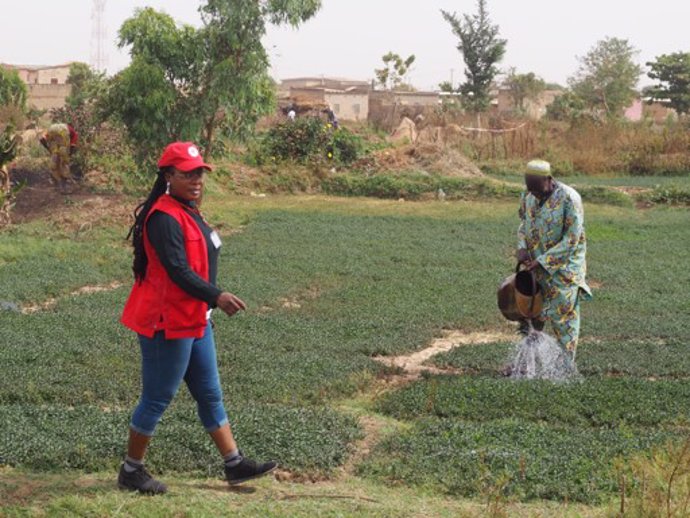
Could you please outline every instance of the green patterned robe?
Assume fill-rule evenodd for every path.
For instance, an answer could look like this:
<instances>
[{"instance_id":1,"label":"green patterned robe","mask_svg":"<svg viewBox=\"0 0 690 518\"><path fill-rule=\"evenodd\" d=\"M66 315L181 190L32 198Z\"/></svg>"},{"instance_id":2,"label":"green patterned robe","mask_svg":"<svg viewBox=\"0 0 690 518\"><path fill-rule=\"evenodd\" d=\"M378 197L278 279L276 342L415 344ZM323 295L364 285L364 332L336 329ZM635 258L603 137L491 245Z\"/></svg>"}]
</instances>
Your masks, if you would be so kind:
<instances>
[{"instance_id":1,"label":"green patterned robe","mask_svg":"<svg viewBox=\"0 0 690 518\"><path fill-rule=\"evenodd\" d=\"M584 226L584 210L580 195L572 188L557 181L555 190L549 198L543 202L530 193L523 193L519 213L521 221L518 232L518 248L527 250L533 259L537 260L541 266L537 271L537 276L544 295L544 308L540 320L551 321L556 337L563 348L571 352L574 358L578 343L580 326L580 300L591 300L592 293L586 282L586 238Z\"/></svg>"},{"instance_id":2,"label":"green patterned robe","mask_svg":"<svg viewBox=\"0 0 690 518\"><path fill-rule=\"evenodd\" d=\"M51 156L52 163L51 174L57 183L71 179L70 166L70 135L68 126L65 124L52 124L47 132L45 136Z\"/></svg>"}]
</instances>

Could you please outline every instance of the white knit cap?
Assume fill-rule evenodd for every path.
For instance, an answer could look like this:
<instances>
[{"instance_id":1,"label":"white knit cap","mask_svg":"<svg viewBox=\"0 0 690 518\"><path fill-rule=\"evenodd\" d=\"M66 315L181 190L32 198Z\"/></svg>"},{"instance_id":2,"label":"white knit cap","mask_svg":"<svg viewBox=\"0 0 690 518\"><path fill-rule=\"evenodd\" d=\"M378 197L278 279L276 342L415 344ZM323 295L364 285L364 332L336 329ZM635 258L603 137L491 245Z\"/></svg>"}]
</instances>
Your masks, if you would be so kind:
<instances>
[{"instance_id":1,"label":"white knit cap","mask_svg":"<svg viewBox=\"0 0 690 518\"><path fill-rule=\"evenodd\" d=\"M527 165L527 174L538 176L551 176L551 166L549 162L541 160L532 160Z\"/></svg>"}]
</instances>

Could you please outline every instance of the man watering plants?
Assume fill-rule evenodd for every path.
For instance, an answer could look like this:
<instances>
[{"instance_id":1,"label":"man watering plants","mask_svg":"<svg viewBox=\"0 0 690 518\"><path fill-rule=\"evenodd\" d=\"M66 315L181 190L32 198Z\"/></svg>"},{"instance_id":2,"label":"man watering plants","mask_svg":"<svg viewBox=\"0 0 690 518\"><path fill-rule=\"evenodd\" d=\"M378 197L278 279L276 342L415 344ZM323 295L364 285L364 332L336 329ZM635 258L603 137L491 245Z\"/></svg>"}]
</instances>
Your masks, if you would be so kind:
<instances>
[{"instance_id":1,"label":"man watering plants","mask_svg":"<svg viewBox=\"0 0 690 518\"><path fill-rule=\"evenodd\" d=\"M580 328L580 301L592 299L591 291L586 282L586 239L584 225L584 210L580 195L572 188L553 179L549 162L535 160L528 164L525 176L526 190L521 197L517 260L528 270L535 272L544 297L544 304L541 316L531 322L523 321L520 330L526 333L530 325L539 330L543 328L547 320L551 322L555 335L561 346L575 358Z\"/></svg>"}]
</instances>

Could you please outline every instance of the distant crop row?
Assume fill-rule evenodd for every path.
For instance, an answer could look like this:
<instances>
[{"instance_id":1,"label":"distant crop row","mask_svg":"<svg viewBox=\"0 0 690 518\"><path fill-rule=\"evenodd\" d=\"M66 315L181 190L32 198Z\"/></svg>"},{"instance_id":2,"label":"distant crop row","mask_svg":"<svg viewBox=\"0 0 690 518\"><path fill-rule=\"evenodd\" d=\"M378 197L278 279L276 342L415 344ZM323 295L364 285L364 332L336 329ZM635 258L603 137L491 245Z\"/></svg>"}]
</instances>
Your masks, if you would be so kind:
<instances>
[{"instance_id":1,"label":"distant crop row","mask_svg":"<svg viewBox=\"0 0 690 518\"><path fill-rule=\"evenodd\" d=\"M650 381L632 378L587 378L578 382L556 384L546 381L514 381L506 379L463 376L437 376L415 383L382 399L379 403L380 411L400 419L407 420L426 415L479 422L513 418L524 421L543 422L572 426L616 428L622 426L653 427L690 424L690 383L684 380L672 380Z\"/></svg>"}]
</instances>

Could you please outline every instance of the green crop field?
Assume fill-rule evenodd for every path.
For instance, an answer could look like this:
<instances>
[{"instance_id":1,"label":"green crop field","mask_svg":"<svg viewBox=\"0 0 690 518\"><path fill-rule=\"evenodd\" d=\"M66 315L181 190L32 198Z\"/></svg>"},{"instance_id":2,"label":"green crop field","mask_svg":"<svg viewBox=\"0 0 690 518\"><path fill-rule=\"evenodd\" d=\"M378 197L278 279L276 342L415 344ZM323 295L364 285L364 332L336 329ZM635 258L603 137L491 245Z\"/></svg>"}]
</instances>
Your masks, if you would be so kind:
<instances>
[{"instance_id":1,"label":"green crop field","mask_svg":"<svg viewBox=\"0 0 690 518\"><path fill-rule=\"evenodd\" d=\"M584 381L574 384L512 383L497 374L510 355L512 342L462 346L431 359L429 363L458 370L457 376L431 376L388 390L382 380L395 379L398 372L372 359L378 355L400 355L424 348L445 329L511 332L495 308L495 288L511 268L517 218L516 201L409 202L298 196L259 198L228 197L212 190L204 212L225 238L219 283L248 301L249 311L234 318L215 315L219 363L227 408L242 448L252 455L276 458L294 481L259 483L254 494L230 493L213 480L221 468L184 388L161 424L148 458L150 468L178 488L158 503L118 493L113 480L124 451L128 418L139 391L139 355L136 337L117 322L130 282L126 220L105 220L78 231L46 219L15 226L0 234L0 330L0 514L56 515L167 514L214 516L225 504L239 515L309 516L476 515L488 490L498 486L517 516L555 512L591 515L600 510L567 503L604 504L618 491L617 466L622 459L687 434L690 415L689 297L690 231L687 208L644 209L600 203L587 206L591 273L596 299L583 307L583 340L578 358ZM79 288L98 285L115 287L101 292L74 294ZM53 300L33 313L13 312L12 307L38 305ZM88 221L88 210L76 203L71 210ZM318 480L314 487L297 483L304 479Z\"/></svg>"}]
</instances>

